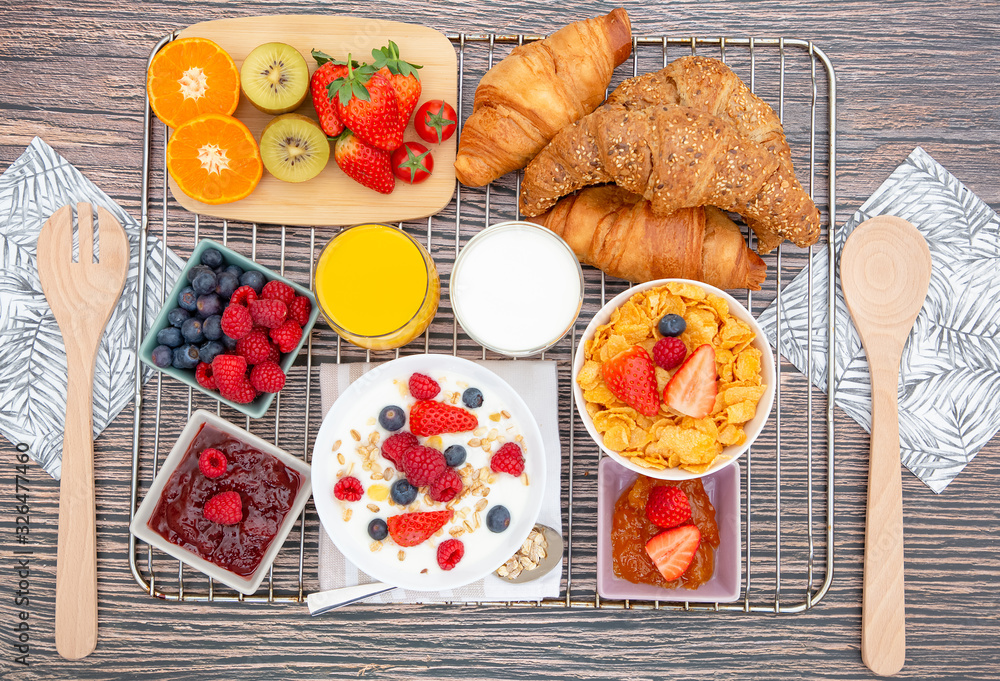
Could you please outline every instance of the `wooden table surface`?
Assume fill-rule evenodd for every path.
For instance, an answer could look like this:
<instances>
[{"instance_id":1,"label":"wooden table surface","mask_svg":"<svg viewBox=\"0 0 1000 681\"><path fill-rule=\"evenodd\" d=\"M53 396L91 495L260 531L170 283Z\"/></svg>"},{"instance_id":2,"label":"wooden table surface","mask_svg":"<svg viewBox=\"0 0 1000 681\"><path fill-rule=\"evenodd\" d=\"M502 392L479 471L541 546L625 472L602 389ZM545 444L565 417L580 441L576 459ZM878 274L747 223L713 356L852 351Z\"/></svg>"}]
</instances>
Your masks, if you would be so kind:
<instances>
[{"instance_id":1,"label":"wooden table surface","mask_svg":"<svg viewBox=\"0 0 1000 681\"><path fill-rule=\"evenodd\" d=\"M821 602L806 614L788 615L577 608L358 606L312 620L303 605L176 604L149 597L135 583L127 564L132 410L129 406L96 443L100 617L99 649L84 661L66 662L55 653L53 630L58 485L34 465L28 469L31 513L30 604L15 601L23 585L15 554L15 450L4 441L0 586L0 677L7 679L268 679L329 677L504 679L803 678L853 679L870 677L859 656L862 559L868 436L837 409L835 572L832 586ZM643 2L628 6L635 33L677 36L787 36L814 40L836 66L838 85L837 224L842 223L916 146L921 146L995 209L1000 208L1000 59L1000 4L993 2L766 1L758 2ZM351 13L427 24L444 32L544 33L613 5L579 0L551 3L534 0L424 3L413 0L378 1L356 6L323 0L205 2L84 1L71 3L0 0L0 169L9 166L37 134L134 215L138 216L142 163L144 68L151 47L170 31L205 19L283 13ZM920 679L999 679L1000 593L1000 439L994 438L944 494L936 495L904 470L908 655L901 677ZM580 534L591 518L585 492L596 471L582 464L577 470L582 509L575 522ZM307 524L306 589L315 590L315 511ZM28 612L28 666L19 663L17 625ZM578 588L586 595L587 544L585 540ZM756 513L774 513L764 493ZM176 563L159 560L159 569L176 572ZM774 590L764 571L757 588ZM783 438L794 449L795 425ZM793 259L786 283L803 262ZM761 454L761 484L769 480ZM296 545L284 549L295 563ZM291 395L282 408L295 412ZM313 380L313 411L319 388Z\"/></svg>"}]
</instances>

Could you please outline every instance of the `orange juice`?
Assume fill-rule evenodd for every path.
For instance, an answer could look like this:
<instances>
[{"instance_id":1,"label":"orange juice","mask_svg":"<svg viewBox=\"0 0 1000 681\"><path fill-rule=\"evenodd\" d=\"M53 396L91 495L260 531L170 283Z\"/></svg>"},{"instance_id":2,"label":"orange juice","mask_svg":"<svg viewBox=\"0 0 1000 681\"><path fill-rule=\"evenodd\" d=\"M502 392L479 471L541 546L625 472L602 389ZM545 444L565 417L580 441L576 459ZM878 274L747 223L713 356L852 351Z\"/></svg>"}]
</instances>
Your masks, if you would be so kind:
<instances>
[{"instance_id":1,"label":"orange juice","mask_svg":"<svg viewBox=\"0 0 1000 681\"><path fill-rule=\"evenodd\" d=\"M359 346L372 349L388 349L404 345L424 331L430 323L437 309L440 296L440 280L434 263L425 249L402 230L380 224L365 224L346 229L328 243L321 254L315 270L314 289L320 309L329 324L345 339Z\"/></svg>"}]
</instances>

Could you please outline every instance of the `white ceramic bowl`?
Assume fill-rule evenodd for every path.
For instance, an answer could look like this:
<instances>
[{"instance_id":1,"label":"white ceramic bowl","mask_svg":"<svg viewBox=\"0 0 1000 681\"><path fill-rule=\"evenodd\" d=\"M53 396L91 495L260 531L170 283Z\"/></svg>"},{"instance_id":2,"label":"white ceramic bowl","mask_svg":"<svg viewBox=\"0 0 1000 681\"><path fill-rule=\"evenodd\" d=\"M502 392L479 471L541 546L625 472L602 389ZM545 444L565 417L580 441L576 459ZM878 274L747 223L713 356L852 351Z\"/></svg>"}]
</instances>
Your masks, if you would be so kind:
<instances>
[{"instance_id":1,"label":"white ceramic bowl","mask_svg":"<svg viewBox=\"0 0 1000 681\"><path fill-rule=\"evenodd\" d=\"M456 588L485 577L516 553L536 522L546 482L545 450L537 423L524 401L510 386L495 374L474 362L453 356L423 354L403 357L383 364L364 374L343 391L326 416L317 434L312 459L312 477L315 505L323 526L336 546L350 562L375 579L401 588L428 591ZM483 528L491 540L483 550L472 551L467 544L464 559L451 571L442 571L433 567L423 574L400 567L395 544L387 538L383 549L373 553L369 547L372 540L355 525L348 525L343 521L341 503L332 495L338 472L343 466L339 463L333 446L336 440L350 441L342 436L355 424L365 425L385 404L375 407L367 397L371 391L384 392L387 385L392 388L398 405L406 409L410 397L403 398L391 383L394 379L406 382L415 371L437 378L451 374L468 377L471 384L500 401L519 425L525 448L525 469L530 483L525 503L511 509L511 523L506 531L494 535ZM383 504L378 517L400 514L404 510ZM482 408L476 411L482 425L492 426ZM364 498L350 507L367 513ZM377 425L365 427L378 428L384 439L388 434ZM441 538L427 540L435 543L450 538L446 535ZM488 498L492 505L497 495L492 493ZM355 521L362 516L352 512ZM467 432L462 438L471 437Z\"/></svg>"},{"instance_id":2,"label":"white ceramic bowl","mask_svg":"<svg viewBox=\"0 0 1000 681\"><path fill-rule=\"evenodd\" d=\"M150 544L201 572L245 595L255 594L295 523L300 516L311 492L310 470L308 464L286 452L205 410L196 410L182 432L170 453L166 458L131 523L130 530L137 538ZM186 549L170 542L147 525L161 497L164 487L186 453L189 446L202 427L207 424L214 427L226 434L262 452L272 455L302 476L301 484L291 507L255 571L250 576L243 576L222 568Z\"/></svg>"},{"instance_id":3,"label":"white ceramic bowl","mask_svg":"<svg viewBox=\"0 0 1000 681\"><path fill-rule=\"evenodd\" d=\"M746 452L761 432L771 413L775 392L775 363L774 356L761 328L746 308L726 292L701 282L682 279L662 279L636 285L616 296L597 312L580 339L575 353L572 372L574 397L577 411L588 432L600 448L617 462L629 469L650 477L672 480L685 480L709 475L734 462ZM623 304L636 293L661 286L670 282L678 282L692 284L726 300L730 308L730 314L748 324L756 336L751 345L761 351L761 375L766 391L758 403L755 416L743 426L747 441L743 445L724 447L721 457L704 473L693 473L680 468L658 470L640 467L618 453L605 447L602 438L586 409L583 391L575 379L585 362L584 353L585 342L593 338L598 327L608 322L613 311Z\"/></svg>"}]
</instances>

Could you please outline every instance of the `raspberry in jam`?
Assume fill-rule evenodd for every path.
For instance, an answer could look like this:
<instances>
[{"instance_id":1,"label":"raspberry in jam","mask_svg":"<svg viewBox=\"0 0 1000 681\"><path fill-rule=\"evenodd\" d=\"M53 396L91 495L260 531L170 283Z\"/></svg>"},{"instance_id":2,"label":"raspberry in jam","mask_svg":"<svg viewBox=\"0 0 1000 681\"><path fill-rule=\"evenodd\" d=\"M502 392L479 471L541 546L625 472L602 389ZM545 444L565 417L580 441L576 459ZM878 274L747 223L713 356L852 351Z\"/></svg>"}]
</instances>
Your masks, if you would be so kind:
<instances>
[{"instance_id":1,"label":"raspberry in jam","mask_svg":"<svg viewBox=\"0 0 1000 681\"><path fill-rule=\"evenodd\" d=\"M170 477L148 523L150 528L168 541L184 548L226 570L245 577L254 573L292 506L303 481L303 476L272 455L258 450L211 426L204 425L196 435L179 464ZM205 503L215 495L229 490L239 492L243 508L243 518L238 524L225 526L206 520L202 514ZM201 452L210 446L222 451L228 463L226 473L211 480L201 473L198 463Z\"/></svg>"}]
</instances>

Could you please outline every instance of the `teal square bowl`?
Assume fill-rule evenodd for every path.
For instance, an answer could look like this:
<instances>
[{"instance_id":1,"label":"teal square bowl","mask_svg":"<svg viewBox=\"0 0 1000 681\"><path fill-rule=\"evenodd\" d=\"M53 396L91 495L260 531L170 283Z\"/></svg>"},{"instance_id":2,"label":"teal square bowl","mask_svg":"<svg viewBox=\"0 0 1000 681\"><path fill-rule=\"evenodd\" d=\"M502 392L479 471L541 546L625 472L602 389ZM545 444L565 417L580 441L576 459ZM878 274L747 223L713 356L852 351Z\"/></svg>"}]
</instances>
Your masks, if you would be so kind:
<instances>
[{"instance_id":1,"label":"teal square bowl","mask_svg":"<svg viewBox=\"0 0 1000 681\"><path fill-rule=\"evenodd\" d=\"M240 404L224 398L217 391L209 391L197 383L193 370L178 369L173 367L161 368L152 362L152 351L157 345L156 339L159 332L170 324L167 319L168 312L175 307L179 293L187 284L187 273L200 262L201 256L208 248L215 248L221 252L226 263L237 265L245 270L256 270L262 273L267 281L278 280L292 287L298 295L307 297L312 305L308 323L304 326L301 340L293 351L284 353L279 365L286 374L305 343L319 315L319 310L314 294L308 289L256 263L250 259L214 241L204 239L199 242L143 341L140 347L140 358L143 363L178 380L191 387L253 418L261 418L267 411L277 393L262 393L254 401L247 404Z\"/></svg>"}]
</instances>

